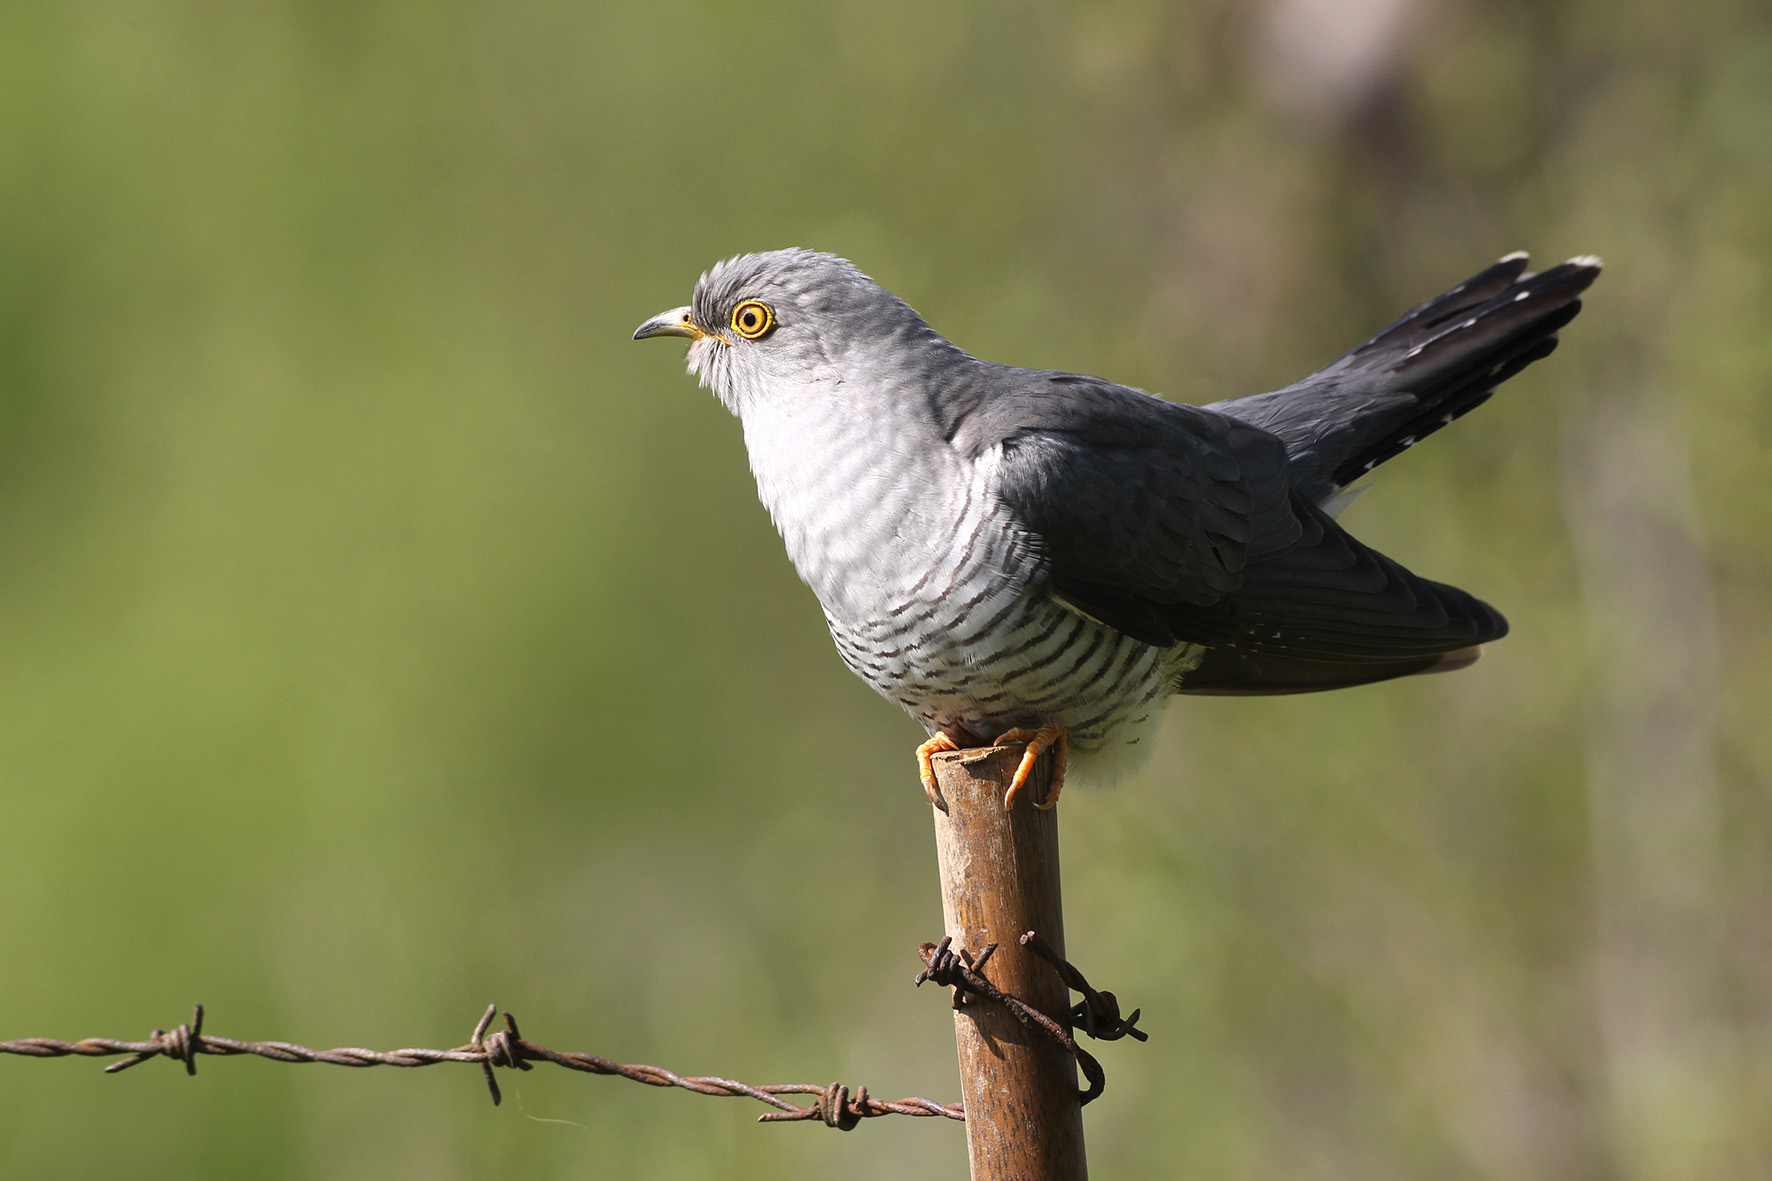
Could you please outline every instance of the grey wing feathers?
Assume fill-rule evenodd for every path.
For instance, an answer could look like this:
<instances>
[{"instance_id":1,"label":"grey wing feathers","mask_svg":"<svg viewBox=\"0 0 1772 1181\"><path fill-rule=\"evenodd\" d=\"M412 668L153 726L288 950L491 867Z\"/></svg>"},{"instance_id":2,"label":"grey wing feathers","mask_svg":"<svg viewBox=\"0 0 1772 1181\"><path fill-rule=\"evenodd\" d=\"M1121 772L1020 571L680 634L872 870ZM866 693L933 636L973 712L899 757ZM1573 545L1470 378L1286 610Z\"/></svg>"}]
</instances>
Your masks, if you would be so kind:
<instances>
[{"instance_id":1,"label":"grey wing feathers","mask_svg":"<svg viewBox=\"0 0 1772 1181\"><path fill-rule=\"evenodd\" d=\"M980 403L955 436L955 444L974 457L996 452L996 493L1042 548L1053 593L1078 610L1146 642L1168 647L1179 638L1161 610L1171 603L1211 604L1241 585L1246 568L1295 544L1302 530L1290 503L1283 446L1265 431L1190 407L1177 406L1126 388L1070 375L1007 369L996 371L1014 392Z\"/></svg>"},{"instance_id":2,"label":"grey wing feathers","mask_svg":"<svg viewBox=\"0 0 1772 1181\"><path fill-rule=\"evenodd\" d=\"M975 454L997 449L997 495L1042 547L1052 593L1078 610L1145 642L1166 646L1177 641L1219 646L1276 664L1296 660L1349 661L1366 667L1346 684L1393 674L1375 667L1386 660L1430 663L1437 655L1497 637L1506 629L1498 614L1462 592L1425 581L1354 540L1289 483L1284 445L1276 437L1233 419L1088 379L1015 371L1015 394L982 402L959 430L954 441Z\"/></svg>"},{"instance_id":3,"label":"grey wing feathers","mask_svg":"<svg viewBox=\"0 0 1772 1181\"><path fill-rule=\"evenodd\" d=\"M1295 545L1301 530L1290 503L1283 447L1266 431L1105 383L1085 385L1052 381L1061 394L1021 399L1014 427L1000 435L999 493L1016 508L1018 518L1045 539L1054 566L1164 602L1210 603L1239 586L1245 567Z\"/></svg>"},{"instance_id":4,"label":"grey wing feathers","mask_svg":"<svg viewBox=\"0 0 1772 1181\"><path fill-rule=\"evenodd\" d=\"M1558 331L1580 312L1580 295L1600 273L1598 259L1574 259L1538 274L1526 274L1527 256L1515 253L1417 309L1321 371L1284 389L1207 407L1272 431L1286 443L1295 487L1319 500L1486 401L1498 385L1556 349Z\"/></svg>"},{"instance_id":5,"label":"grey wing feathers","mask_svg":"<svg viewBox=\"0 0 1772 1181\"><path fill-rule=\"evenodd\" d=\"M1302 542L1287 553L1251 569L1237 592L1206 608L1176 607L1169 611L1179 627L1209 644L1232 648L1244 654L1297 660L1392 661L1426 657L1479 645L1506 635L1507 623L1494 609L1462 590L1422 578L1350 536L1314 504L1300 496L1297 505L1306 527Z\"/></svg>"}]
</instances>

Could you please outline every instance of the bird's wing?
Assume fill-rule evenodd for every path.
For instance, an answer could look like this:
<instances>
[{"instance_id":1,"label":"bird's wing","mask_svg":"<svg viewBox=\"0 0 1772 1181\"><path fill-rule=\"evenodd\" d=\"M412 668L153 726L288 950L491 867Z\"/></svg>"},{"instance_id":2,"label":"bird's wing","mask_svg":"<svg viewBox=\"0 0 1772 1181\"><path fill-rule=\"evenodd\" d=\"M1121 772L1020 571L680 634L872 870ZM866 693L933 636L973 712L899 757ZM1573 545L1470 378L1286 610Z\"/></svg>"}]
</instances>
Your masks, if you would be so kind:
<instances>
[{"instance_id":1,"label":"bird's wing","mask_svg":"<svg viewBox=\"0 0 1772 1181\"><path fill-rule=\"evenodd\" d=\"M1295 544L1303 532L1287 488L1284 447L1273 435L1244 423L1096 380L1034 371L1001 369L993 375L1009 392L982 400L960 426L953 441L962 451L991 465L993 490L1023 528L1040 541L1054 592L1081 611L1142 640L1167 645L1178 638L1161 611L1172 603L1207 607L1239 587L1250 564L1277 555Z\"/></svg>"},{"instance_id":2,"label":"bird's wing","mask_svg":"<svg viewBox=\"0 0 1772 1181\"><path fill-rule=\"evenodd\" d=\"M991 465L993 491L1042 549L1052 593L1078 610L1135 638L1162 645L1185 641L1284 658L1378 661L1418 658L1482 642L1506 632L1500 616L1468 594L1424 580L1355 540L1290 484L1283 442L1246 422L1091 379L1013 370L999 374L1011 392L981 401L955 432L954 445Z\"/></svg>"},{"instance_id":3,"label":"bird's wing","mask_svg":"<svg viewBox=\"0 0 1772 1181\"><path fill-rule=\"evenodd\" d=\"M1429 657L1500 639L1508 631L1505 619L1489 605L1457 588L1424 579L1346 533L1314 501L1293 493L1304 529L1298 543L1282 554L1246 569L1242 585L1218 602L1204 607L1175 603L1164 610L1179 634L1248 654L1295 660L1395 661Z\"/></svg>"}]
</instances>

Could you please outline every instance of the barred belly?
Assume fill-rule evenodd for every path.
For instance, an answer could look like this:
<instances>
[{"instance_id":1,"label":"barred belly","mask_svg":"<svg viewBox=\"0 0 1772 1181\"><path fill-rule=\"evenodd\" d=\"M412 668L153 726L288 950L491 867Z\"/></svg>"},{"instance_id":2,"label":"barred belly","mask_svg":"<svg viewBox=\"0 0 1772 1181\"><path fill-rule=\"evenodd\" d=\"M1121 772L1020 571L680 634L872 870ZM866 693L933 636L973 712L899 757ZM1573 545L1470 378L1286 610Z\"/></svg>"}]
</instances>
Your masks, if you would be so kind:
<instances>
[{"instance_id":1,"label":"barred belly","mask_svg":"<svg viewBox=\"0 0 1772 1181\"><path fill-rule=\"evenodd\" d=\"M899 703L932 734L939 730L985 742L1010 729L1056 721L1068 727L1073 772L1084 782L1112 782L1135 768L1147 756L1157 716L1191 655L1184 644L1168 650L1146 644L1081 615L1010 573L1019 563L988 543L959 564L953 581L927 579L938 591L912 587L890 607L866 619L844 619L827 609L826 616L836 647L848 667L883 695ZM1001 537L986 520L978 534Z\"/></svg>"}]
</instances>

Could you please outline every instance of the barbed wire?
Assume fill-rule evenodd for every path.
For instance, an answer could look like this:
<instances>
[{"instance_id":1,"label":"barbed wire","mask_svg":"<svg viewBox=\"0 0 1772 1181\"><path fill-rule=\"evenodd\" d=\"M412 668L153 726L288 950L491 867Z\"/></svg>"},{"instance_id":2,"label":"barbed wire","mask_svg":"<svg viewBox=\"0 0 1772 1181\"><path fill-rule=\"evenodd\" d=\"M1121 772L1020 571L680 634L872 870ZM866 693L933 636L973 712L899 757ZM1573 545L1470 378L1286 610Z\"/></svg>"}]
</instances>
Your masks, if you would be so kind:
<instances>
[{"instance_id":1,"label":"barbed wire","mask_svg":"<svg viewBox=\"0 0 1772 1181\"><path fill-rule=\"evenodd\" d=\"M382 1066L417 1068L449 1062L474 1063L481 1066L494 1104L503 1100L494 1068L531 1069L534 1062L548 1062L574 1071L620 1077L648 1085L680 1088L702 1095L750 1098L776 1109L759 1117L762 1122L818 1121L848 1131L865 1118L894 1115L964 1120L963 1107L918 1097L889 1102L872 1099L865 1086L852 1091L845 1085L782 1084L754 1085L715 1076L684 1076L659 1066L617 1063L594 1054L557 1051L523 1038L512 1014L504 1013L504 1029L490 1030L498 1006L490 1005L477 1023L469 1044L446 1050L415 1048L381 1051L353 1047L319 1050L281 1041L246 1042L203 1032L204 1009L198 1004L192 1022L168 1031L155 1029L147 1042L88 1037L75 1043L42 1037L0 1042L0 1053L39 1057L130 1055L104 1069L115 1074L158 1056L183 1061L187 1074L195 1074L197 1056L251 1055L288 1063L318 1063L359 1068ZM789 1095L817 1095L814 1103L803 1107L781 1097Z\"/></svg>"},{"instance_id":2,"label":"barbed wire","mask_svg":"<svg viewBox=\"0 0 1772 1181\"><path fill-rule=\"evenodd\" d=\"M1098 1040L1115 1040L1129 1036L1140 1042L1148 1041L1148 1034L1135 1027L1142 1010L1136 1009L1126 1018L1121 1017L1116 996L1112 991L1098 991L1091 987L1079 970L1066 960L1036 931L1028 931L1021 936L1019 942L1053 966L1070 989L1083 994L1086 999L1071 1008L1072 1027L1079 1028L1090 1038Z\"/></svg>"},{"instance_id":3,"label":"barbed wire","mask_svg":"<svg viewBox=\"0 0 1772 1181\"><path fill-rule=\"evenodd\" d=\"M36 1058L128 1056L105 1067L105 1073L118 1073L160 1056L183 1062L187 1075L195 1075L197 1057L249 1055L286 1063L319 1063L356 1068L383 1066L415 1068L453 1062L479 1064L495 1106L503 1100L495 1068L531 1069L534 1062L546 1062L579 1072L618 1077L651 1086L679 1088L707 1096L749 1098L775 1109L758 1117L759 1122L818 1121L838 1130L852 1130L863 1119L894 1115L964 1121L964 1107L917 1096L886 1102L872 1098L864 1086L797 1084L753 1085L716 1076L683 1076L659 1066L617 1063L595 1054L557 1051L523 1038L512 1013L504 1012L504 1029L492 1030L498 1007L490 1004L478 1021L468 1044L447 1050L412 1048L382 1051L351 1047L320 1050L282 1041L243 1041L203 1032L204 1007L197 1004L192 1021L168 1031L155 1028L147 1041L89 1038L71 1042L42 1037L0 1041L0 1053ZM1061 1024L992 984L981 972L997 945L988 945L976 959L944 938L940 944L923 944L918 951L927 967L916 979L955 987L955 1008L980 995L1005 1004L1025 1024L1052 1038L1076 1057L1091 1085L1081 1099L1085 1104L1101 1093L1104 1081L1099 1063L1081 1049ZM1140 1012L1121 1022L1112 993L1097 993L1042 938L1029 931L1020 941L1056 967L1069 986L1088 998L1071 1012L1077 1026L1090 1036L1108 1040L1129 1034L1142 1042L1146 1035L1132 1027ZM804 1107L783 1096L817 1096Z\"/></svg>"},{"instance_id":4,"label":"barbed wire","mask_svg":"<svg viewBox=\"0 0 1772 1181\"><path fill-rule=\"evenodd\" d=\"M938 944L922 943L918 952L927 967L913 981L919 986L927 981L954 988L953 1007L958 1011L982 996L1004 1005L1028 1030L1045 1036L1073 1057L1089 1085L1079 1093L1080 1105L1087 1105L1105 1091L1105 1073L1097 1060L1079 1045L1065 1026L1018 997L1002 991L984 975L984 968L999 944L989 943L975 956L965 948L952 948L952 936L945 936ZM1093 990L1079 971L1066 960L1036 931L1025 932L1018 942L1053 966L1070 989L1084 993L1086 999L1070 1010L1073 1027L1098 1040L1115 1040L1128 1035L1139 1041L1149 1040L1147 1034L1135 1028L1141 1009L1122 1019L1113 993Z\"/></svg>"}]
</instances>

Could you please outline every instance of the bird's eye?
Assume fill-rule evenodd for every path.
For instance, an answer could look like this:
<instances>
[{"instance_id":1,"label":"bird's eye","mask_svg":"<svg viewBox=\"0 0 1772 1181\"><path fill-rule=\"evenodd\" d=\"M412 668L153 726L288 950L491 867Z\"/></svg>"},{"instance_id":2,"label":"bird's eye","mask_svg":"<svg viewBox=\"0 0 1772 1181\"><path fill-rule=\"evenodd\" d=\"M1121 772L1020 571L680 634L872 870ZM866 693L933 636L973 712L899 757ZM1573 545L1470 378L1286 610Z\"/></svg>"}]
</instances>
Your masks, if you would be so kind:
<instances>
[{"instance_id":1,"label":"bird's eye","mask_svg":"<svg viewBox=\"0 0 1772 1181\"><path fill-rule=\"evenodd\" d=\"M775 321L774 314L769 306L759 301L747 301L738 305L734 310L731 323L734 331L744 339L755 340L765 335L773 328Z\"/></svg>"}]
</instances>

